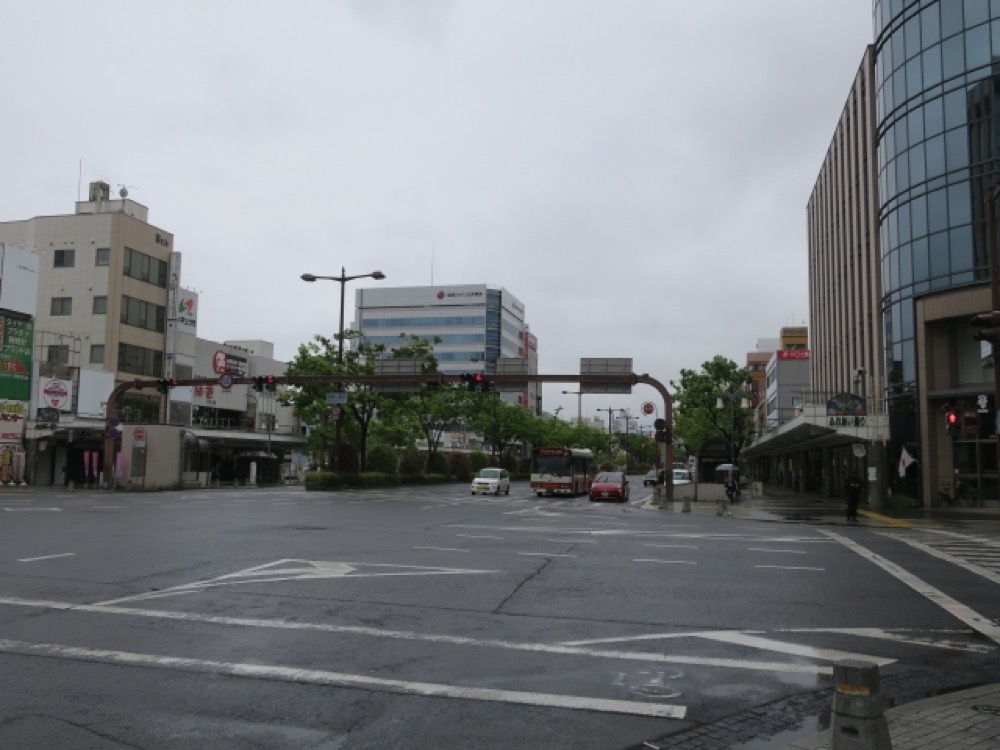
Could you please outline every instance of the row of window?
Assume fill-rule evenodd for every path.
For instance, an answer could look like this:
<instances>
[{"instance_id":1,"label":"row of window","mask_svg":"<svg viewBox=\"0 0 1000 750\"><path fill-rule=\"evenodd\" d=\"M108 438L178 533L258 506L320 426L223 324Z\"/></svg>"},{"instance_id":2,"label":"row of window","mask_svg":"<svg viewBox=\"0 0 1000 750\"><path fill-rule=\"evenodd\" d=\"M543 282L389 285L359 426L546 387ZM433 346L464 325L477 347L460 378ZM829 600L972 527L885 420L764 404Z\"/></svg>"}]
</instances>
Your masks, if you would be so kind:
<instances>
[{"instance_id":1,"label":"row of window","mask_svg":"<svg viewBox=\"0 0 1000 750\"><path fill-rule=\"evenodd\" d=\"M76 249L59 249L54 251L53 258L53 268L70 268L75 267L76 253ZM95 266L108 266L110 258L110 248L95 248Z\"/></svg>"},{"instance_id":2,"label":"row of window","mask_svg":"<svg viewBox=\"0 0 1000 750\"><path fill-rule=\"evenodd\" d=\"M69 345L49 345L46 354L46 361L50 364L71 364L70 359L71 352ZM90 346L89 359L89 364L103 364L105 355L105 346L102 344L93 344Z\"/></svg>"},{"instance_id":3,"label":"row of window","mask_svg":"<svg viewBox=\"0 0 1000 750\"><path fill-rule=\"evenodd\" d=\"M125 246L123 274L127 276L155 285L166 289L168 277L168 266L167 262ZM53 268L73 268L76 264L76 249L58 249L53 252ZM110 259L110 248L95 248L95 266L108 266Z\"/></svg>"},{"instance_id":4,"label":"row of window","mask_svg":"<svg viewBox=\"0 0 1000 750\"><path fill-rule=\"evenodd\" d=\"M120 317L120 321L125 324L161 333L165 332L165 307L157 304L123 295ZM51 316L73 316L73 297L55 297L51 299L50 312ZM92 314L96 315L107 314L107 296L93 296L92 305Z\"/></svg>"},{"instance_id":5,"label":"row of window","mask_svg":"<svg viewBox=\"0 0 1000 750\"><path fill-rule=\"evenodd\" d=\"M466 316L395 318L369 318L362 316L360 326L364 330L375 328L392 328L407 329L432 328L444 326L484 326L486 321L485 316Z\"/></svg>"}]
</instances>

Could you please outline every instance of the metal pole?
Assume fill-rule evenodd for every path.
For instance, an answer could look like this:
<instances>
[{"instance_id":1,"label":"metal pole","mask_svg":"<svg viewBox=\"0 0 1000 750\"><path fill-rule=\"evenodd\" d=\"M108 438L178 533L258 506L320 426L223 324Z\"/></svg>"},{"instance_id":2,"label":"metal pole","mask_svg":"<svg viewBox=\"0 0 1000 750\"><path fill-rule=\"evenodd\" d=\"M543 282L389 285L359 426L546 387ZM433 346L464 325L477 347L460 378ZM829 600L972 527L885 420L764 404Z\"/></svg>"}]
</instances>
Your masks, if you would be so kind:
<instances>
[{"instance_id":1,"label":"metal pole","mask_svg":"<svg viewBox=\"0 0 1000 750\"><path fill-rule=\"evenodd\" d=\"M991 298L991 312L995 315L1000 309L1000 268L998 268L998 247L996 205L997 196L1000 191L1000 185L995 185L991 191L989 199L990 256ZM996 438L996 457L997 465L996 472L998 497L1000 497L1000 431L997 426L1000 421L1000 358L998 358L998 348L1000 341L994 339L990 341L994 375L994 431Z\"/></svg>"},{"instance_id":2,"label":"metal pole","mask_svg":"<svg viewBox=\"0 0 1000 750\"><path fill-rule=\"evenodd\" d=\"M346 276L346 269L342 265L342 271L339 279L335 278L340 284L340 308L338 332L338 353L337 360L339 369L343 362L344 330L344 315ZM343 408L339 408L335 424L335 441L333 467L334 473L340 469L341 450L341 435L343 412ZM336 387L340 391L342 384L338 383Z\"/></svg>"},{"instance_id":3,"label":"metal pole","mask_svg":"<svg viewBox=\"0 0 1000 750\"><path fill-rule=\"evenodd\" d=\"M578 399L578 417L577 421L578 425L582 423L582 391L577 391Z\"/></svg>"}]
</instances>

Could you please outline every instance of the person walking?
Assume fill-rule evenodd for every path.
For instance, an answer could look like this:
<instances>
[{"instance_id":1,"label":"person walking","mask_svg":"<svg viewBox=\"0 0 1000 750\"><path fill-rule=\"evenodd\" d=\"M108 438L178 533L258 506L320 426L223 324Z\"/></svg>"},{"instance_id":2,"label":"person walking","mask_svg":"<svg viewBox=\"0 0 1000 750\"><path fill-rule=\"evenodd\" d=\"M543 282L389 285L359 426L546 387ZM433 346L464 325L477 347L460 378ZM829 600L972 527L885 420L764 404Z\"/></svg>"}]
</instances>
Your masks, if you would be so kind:
<instances>
[{"instance_id":1,"label":"person walking","mask_svg":"<svg viewBox=\"0 0 1000 750\"><path fill-rule=\"evenodd\" d=\"M847 521L859 522L858 515L858 509L861 492L864 486L862 479L854 472L847 480L846 486L847 496L847 506L846 517Z\"/></svg>"}]
</instances>

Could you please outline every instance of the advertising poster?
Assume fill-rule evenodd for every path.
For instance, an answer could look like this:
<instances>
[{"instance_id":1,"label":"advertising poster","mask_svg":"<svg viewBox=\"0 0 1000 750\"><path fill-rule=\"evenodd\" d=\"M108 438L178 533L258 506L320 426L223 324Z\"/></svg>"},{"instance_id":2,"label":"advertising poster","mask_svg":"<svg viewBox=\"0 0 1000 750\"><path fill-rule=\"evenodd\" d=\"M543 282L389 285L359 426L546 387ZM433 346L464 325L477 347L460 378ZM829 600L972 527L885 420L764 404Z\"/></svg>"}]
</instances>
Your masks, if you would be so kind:
<instances>
[{"instance_id":1,"label":"advertising poster","mask_svg":"<svg viewBox=\"0 0 1000 750\"><path fill-rule=\"evenodd\" d=\"M31 387L30 376L32 364L33 332L33 321L0 315L0 399L23 401L29 401Z\"/></svg>"}]
</instances>

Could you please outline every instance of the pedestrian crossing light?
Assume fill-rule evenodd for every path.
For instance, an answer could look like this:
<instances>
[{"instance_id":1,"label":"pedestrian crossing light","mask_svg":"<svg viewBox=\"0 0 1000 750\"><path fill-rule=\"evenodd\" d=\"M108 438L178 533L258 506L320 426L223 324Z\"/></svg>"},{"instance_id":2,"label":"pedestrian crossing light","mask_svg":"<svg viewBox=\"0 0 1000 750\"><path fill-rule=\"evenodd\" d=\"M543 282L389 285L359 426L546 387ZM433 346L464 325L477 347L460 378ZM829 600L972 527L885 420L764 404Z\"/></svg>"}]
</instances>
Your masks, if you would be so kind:
<instances>
[{"instance_id":1,"label":"pedestrian crossing light","mask_svg":"<svg viewBox=\"0 0 1000 750\"><path fill-rule=\"evenodd\" d=\"M958 431L959 417L958 413L954 410L950 410L945 413L945 420L947 432L951 435L956 435Z\"/></svg>"}]
</instances>

